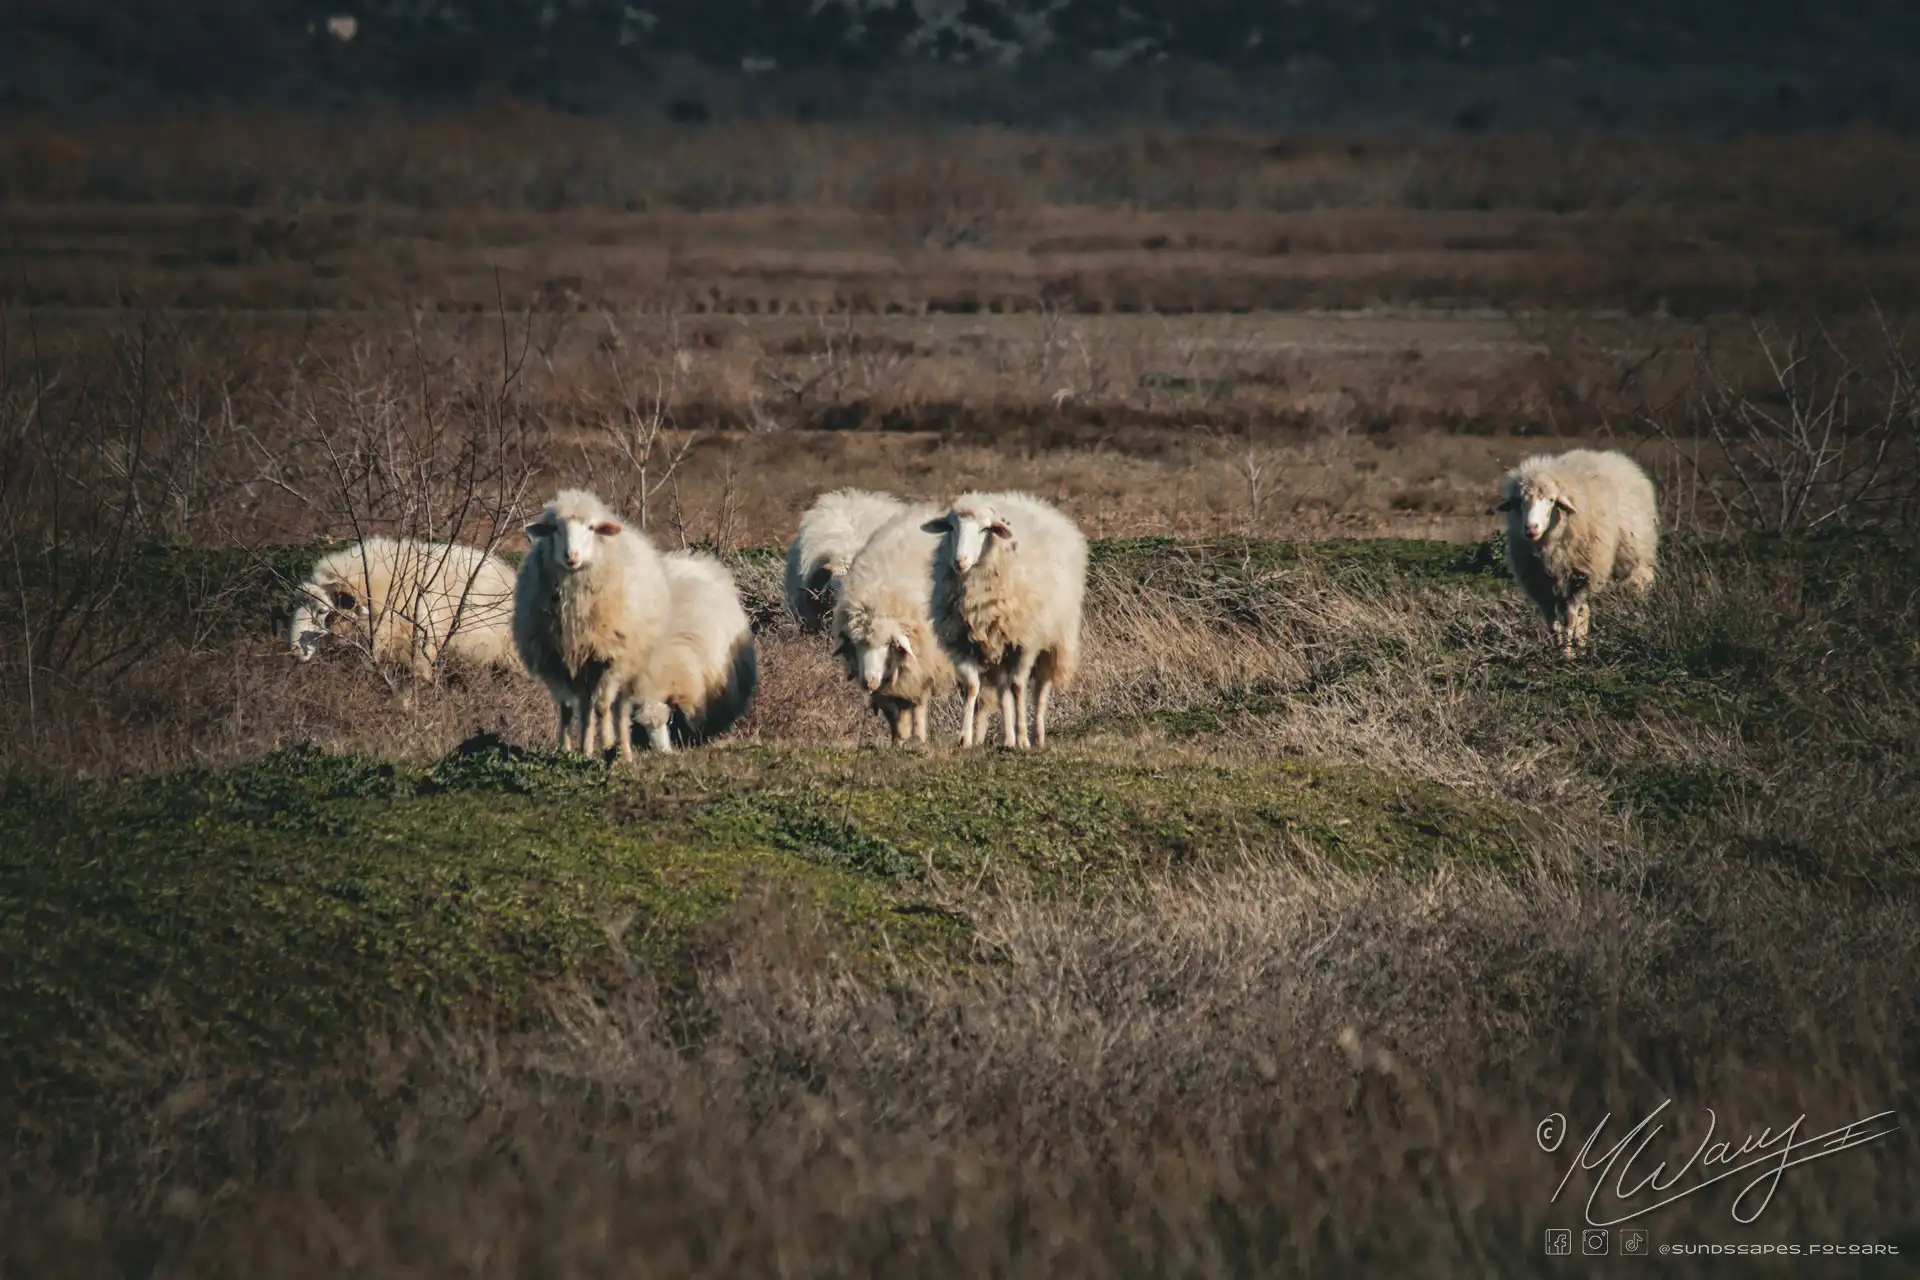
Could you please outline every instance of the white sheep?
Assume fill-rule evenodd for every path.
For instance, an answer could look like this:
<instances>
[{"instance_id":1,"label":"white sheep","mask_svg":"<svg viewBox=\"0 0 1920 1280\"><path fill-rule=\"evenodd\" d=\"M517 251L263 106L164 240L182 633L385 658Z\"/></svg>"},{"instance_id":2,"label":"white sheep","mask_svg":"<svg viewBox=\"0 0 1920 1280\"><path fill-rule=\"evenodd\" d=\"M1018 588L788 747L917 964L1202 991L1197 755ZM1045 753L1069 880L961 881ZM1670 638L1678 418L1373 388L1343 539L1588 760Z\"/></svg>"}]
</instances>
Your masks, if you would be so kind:
<instances>
[{"instance_id":1,"label":"white sheep","mask_svg":"<svg viewBox=\"0 0 1920 1280\"><path fill-rule=\"evenodd\" d=\"M644 676L668 625L669 587L662 559L648 538L626 523L590 491L563 489L526 528L531 545L517 576L513 622L514 644L528 671L547 686L559 709L558 747L567 750L571 730L582 753L598 754L603 740L619 746L622 759L632 759L626 702L636 696L659 709L659 731L665 732L665 709L645 685Z\"/></svg>"},{"instance_id":2,"label":"white sheep","mask_svg":"<svg viewBox=\"0 0 1920 1280\"><path fill-rule=\"evenodd\" d=\"M650 746L656 751L671 752L676 741L682 745L698 744L724 732L745 714L757 690L757 654L752 628L732 573L715 557L686 549L668 554L661 560L668 584L670 622L656 645L647 672L631 686L629 713L647 727Z\"/></svg>"},{"instance_id":3,"label":"white sheep","mask_svg":"<svg viewBox=\"0 0 1920 1280\"><path fill-rule=\"evenodd\" d=\"M875 530L904 511L906 505L890 494L847 488L822 494L803 515L796 535L788 549L785 578L785 594L788 607L804 632L823 631L831 618L840 581L849 563Z\"/></svg>"},{"instance_id":4,"label":"white sheep","mask_svg":"<svg viewBox=\"0 0 1920 1280\"><path fill-rule=\"evenodd\" d=\"M932 610L936 632L965 689L961 745L970 747L980 736L976 719L981 681L991 677L997 692L1005 747L1044 746L1049 693L1070 683L1078 667L1088 553L1087 541L1072 521L1052 505L1027 493L972 493L957 498L946 513L922 527L942 537L934 560ZM1033 730L1028 732L1028 689L1035 685Z\"/></svg>"},{"instance_id":5,"label":"white sheep","mask_svg":"<svg viewBox=\"0 0 1920 1280\"><path fill-rule=\"evenodd\" d=\"M1506 474L1497 510L1506 514L1508 561L1512 579L1537 604L1563 656L1571 656L1588 641L1591 595L1620 582L1643 596L1654 583L1659 535L1654 485L1637 463L1619 451L1574 450L1558 455L1532 455Z\"/></svg>"},{"instance_id":6,"label":"white sheep","mask_svg":"<svg viewBox=\"0 0 1920 1280\"><path fill-rule=\"evenodd\" d=\"M380 660L407 663L417 675L427 679L445 655L480 665L512 666L515 662L511 626L515 572L506 562L476 547L375 534L322 557L301 587L289 630L289 647L302 662L311 660L323 642L336 635L350 635Z\"/></svg>"},{"instance_id":7,"label":"white sheep","mask_svg":"<svg viewBox=\"0 0 1920 1280\"><path fill-rule=\"evenodd\" d=\"M886 718L894 742L927 741L927 704L933 696L953 690L957 674L934 632L930 613L934 557L941 537L922 526L942 513L936 506L913 506L880 527L854 557L841 583L834 615L835 655L841 658L848 678L865 684L871 708Z\"/></svg>"}]
</instances>

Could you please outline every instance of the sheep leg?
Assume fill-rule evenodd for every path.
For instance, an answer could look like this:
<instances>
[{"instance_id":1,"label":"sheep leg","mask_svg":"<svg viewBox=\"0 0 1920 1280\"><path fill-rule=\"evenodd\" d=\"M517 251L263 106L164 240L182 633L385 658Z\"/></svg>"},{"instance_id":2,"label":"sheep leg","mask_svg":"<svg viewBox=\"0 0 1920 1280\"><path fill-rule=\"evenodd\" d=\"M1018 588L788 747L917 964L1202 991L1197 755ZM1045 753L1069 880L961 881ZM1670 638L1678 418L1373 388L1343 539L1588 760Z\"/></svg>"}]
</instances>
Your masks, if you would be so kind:
<instances>
[{"instance_id":1,"label":"sheep leg","mask_svg":"<svg viewBox=\"0 0 1920 1280\"><path fill-rule=\"evenodd\" d=\"M1016 708L1016 738L1019 746L1031 749L1034 743L1029 721L1030 693L1033 677L1039 655L1031 650L1022 653L1014 674L1013 682Z\"/></svg>"},{"instance_id":2,"label":"sheep leg","mask_svg":"<svg viewBox=\"0 0 1920 1280\"><path fill-rule=\"evenodd\" d=\"M912 705L911 713L913 724L913 737L924 745L928 740L928 708L926 702L922 701Z\"/></svg>"},{"instance_id":3,"label":"sheep leg","mask_svg":"<svg viewBox=\"0 0 1920 1280\"><path fill-rule=\"evenodd\" d=\"M589 692L579 697L575 725L577 751L583 755L592 756L597 752L599 743L600 717L599 688L595 687Z\"/></svg>"},{"instance_id":4,"label":"sheep leg","mask_svg":"<svg viewBox=\"0 0 1920 1280\"><path fill-rule=\"evenodd\" d=\"M1007 749L1018 749L1020 745L1018 710L1016 689L1013 681L1003 675L997 682L999 707L1002 723L1002 733L1003 747Z\"/></svg>"},{"instance_id":5,"label":"sheep leg","mask_svg":"<svg viewBox=\"0 0 1920 1280\"><path fill-rule=\"evenodd\" d=\"M612 710L613 719L612 728L617 738L620 759L625 762L631 762L634 757L632 742L632 722L634 701L632 697L624 694L615 698Z\"/></svg>"},{"instance_id":6,"label":"sheep leg","mask_svg":"<svg viewBox=\"0 0 1920 1280\"><path fill-rule=\"evenodd\" d=\"M1576 648L1584 650L1587 646L1590 627L1590 602L1588 593L1582 591L1572 602L1570 608L1569 627L1571 644Z\"/></svg>"},{"instance_id":7,"label":"sheep leg","mask_svg":"<svg viewBox=\"0 0 1920 1280\"><path fill-rule=\"evenodd\" d=\"M612 679L603 679L594 699L594 718L592 722L592 739L588 754L598 759L608 748L615 746L619 736L615 722L615 709L622 706L624 701L619 690Z\"/></svg>"},{"instance_id":8,"label":"sheep leg","mask_svg":"<svg viewBox=\"0 0 1920 1280\"><path fill-rule=\"evenodd\" d=\"M1562 657L1570 657L1574 654L1571 636L1571 605L1569 601L1557 600L1552 605L1547 619L1557 650Z\"/></svg>"},{"instance_id":9,"label":"sheep leg","mask_svg":"<svg viewBox=\"0 0 1920 1280\"><path fill-rule=\"evenodd\" d=\"M572 722L572 735L569 745L571 751L584 755L590 753L589 735L596 733L597 729L593 699L589 697L581 697L576 700Z\"/></svg>"},{"instance_id":10,"label":"sheep leg","mask_svg":"<svg viewBox=\"0 0 1920 1280\"><path fill-rule=\"evenodd\" d=\"M1044 747L1045 743L1047 711L1052 683L1050 679L1042 679L1038 684L1035 699L1035 717L1033 729L1033 745L1036 749Z\"/></svg>"},{"instance_id":11,"label":"sheep leg","mask_svg":"<svg viewBox=\"0 0 1920 1280\"><path fill-rule=\"evenodd\" d=\"M965 690L962 714L962 729L961 744L963 748L973 746L976 738L976 714L979 702L980 684L978 674L970 671L963 674Z\"/></svg>"},{"instance_id":12,"label":"sheep leg","mask_svg":"<svg viewBox=\"0 0 1920 1280\"><path fill-rule=\"evenodd\" d=\"M563 754L568 750L574 712L574 706L569 697L556 696L557 717L558 723L556 746L556 751Z\"/></svg>"}]
</instances>

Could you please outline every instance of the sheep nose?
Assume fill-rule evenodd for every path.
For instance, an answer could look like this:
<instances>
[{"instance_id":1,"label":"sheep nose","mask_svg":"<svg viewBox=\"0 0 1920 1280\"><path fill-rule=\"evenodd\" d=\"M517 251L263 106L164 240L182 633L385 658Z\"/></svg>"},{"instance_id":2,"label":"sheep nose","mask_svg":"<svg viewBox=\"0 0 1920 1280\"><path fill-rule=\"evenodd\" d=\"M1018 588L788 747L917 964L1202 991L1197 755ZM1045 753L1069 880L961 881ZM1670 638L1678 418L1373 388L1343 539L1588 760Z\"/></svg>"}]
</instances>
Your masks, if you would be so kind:
<instances>
[{"instance_id":1,"label":"sheep nose","mask_svg":"<svg viewBox=\"0 0 1920 1280\"><path fill-rule=\"evenodd\" d=\"M569 567L578 567L580 560L578 553L568 553L566 560Z\"/></svg>"},{"instance_id":2,"label":"sheep nose","mask_svg":"<svg viewBox=\"0 0 1920 1280\"><path fill-rule=\"evenodd\" d=\"M871 691L877 691L881 683L880 679L876 677L867 676L864 681L866 687Z\"/></svg>"}]
</instances>

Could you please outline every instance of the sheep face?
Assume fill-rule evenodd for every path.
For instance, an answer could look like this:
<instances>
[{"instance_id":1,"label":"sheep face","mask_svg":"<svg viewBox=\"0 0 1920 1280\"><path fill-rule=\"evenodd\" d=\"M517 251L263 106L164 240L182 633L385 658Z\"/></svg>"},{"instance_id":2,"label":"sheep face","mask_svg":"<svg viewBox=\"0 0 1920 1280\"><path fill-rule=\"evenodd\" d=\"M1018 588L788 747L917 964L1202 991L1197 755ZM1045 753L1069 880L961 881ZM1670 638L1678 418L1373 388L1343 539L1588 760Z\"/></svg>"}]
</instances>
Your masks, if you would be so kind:
<instances>
[{"instance_id":1,"label":"sheep face","mask_svg":"<svg viewBox=\"0 0 1920 1280\"><path fill-rule=\"evenodd\" d=\"M1523 479L1510 485L1505 497L1496 509L1508 515L1510 521L1519 516L1528 539L1537 544L1544 540L1559 520L1574 513L1574 507L1568 499L1556 491Z\"/></svg>"},{"instance_id":2,"label":"sheep face","mask_svg":"<svg viewBox=\"0 0 1920 1280\"><path fill-rule=\"evenodd\" d=\"M1010 550L1014 545L1012 528L989 509L967 507L953 509L945 515L922 526L926 532L945 535L950 539L953 568L962 575L986 558L996 542L1004 541Z\"/></svg>"},{"instance_id":3,"label":"sheep face","mask_svg":"<svg viewBox=\"0 0 1920 1280\"><path fill-rule=\"evenodd\" d=\"M913 657L912 643L903 629L895 628L882 639L877 638L872 642L857 641L843 633L835 650L844 663L849 679L857 680L870 692L877 692L890 685L902 662Z\"/></svg>"},{"instance_id":4,"label":"sheep face","mask_svg":"<svg viewBox=\"0 0 1920 1280\"><path fill-rule=\"evenodd\" d=\"M592 564L599 554L601 540L618 537L624 528L619 521L605 518L596 520L580 514L563 514L549 510L525 528L530 541L549 544L553 561L568 572L578 571Z\"/></svg>"},{"instance_id":5,"label":"sheep face","mask_svg":"<svg viewBox=\"0 0 1920 1280\"><path fill-rule=\"evenodd\" d=\"M310 661L328 638L349 624L349 620L368 620L368 607L347 588L336 586L326 587L308 585L292 618L289 635L290 645L296 657L303 662Z\"/></svg>"}]
</instances>

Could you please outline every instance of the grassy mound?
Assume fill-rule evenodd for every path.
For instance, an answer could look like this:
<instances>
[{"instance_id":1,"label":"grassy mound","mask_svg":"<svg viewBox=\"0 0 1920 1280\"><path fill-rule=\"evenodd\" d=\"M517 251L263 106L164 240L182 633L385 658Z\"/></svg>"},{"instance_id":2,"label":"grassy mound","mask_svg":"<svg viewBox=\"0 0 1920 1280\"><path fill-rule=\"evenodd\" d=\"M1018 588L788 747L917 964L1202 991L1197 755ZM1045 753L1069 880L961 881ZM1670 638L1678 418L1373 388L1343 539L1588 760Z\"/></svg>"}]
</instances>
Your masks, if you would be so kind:
<instances>
[{"instance_id":1,"label":"grassy mound","mask_svg":"<svg viewBox=\"0 0 1920 1280\"><path fill-rule=\"evenodd\" d=\"M1529 830L1520 813L1431 784L1285 761L1140 762L1075 746L1037 757L745 747L644 760L632 771L477 740L432 766L394 764L291 747L231 772L194 771L112 783L10 783L0 804L14 841L0 864L0 1056L16 1065L109 1027L140 1037L168 1027L208 1033L237 1047L293 1053L390 1016L456 1012L517 1021L535 1013L542 990L565 980L679 982L704 935L749 886L769 887L808 903L839 932L834 948L847 963L953 964L969 954L969 924L941 904L942 886L993 879L1055 892L1170 865L1216 863L1310 847L1353 865L1510 858Z\"/></svg>"}]
</instances>

